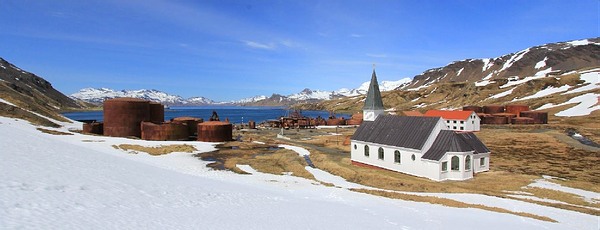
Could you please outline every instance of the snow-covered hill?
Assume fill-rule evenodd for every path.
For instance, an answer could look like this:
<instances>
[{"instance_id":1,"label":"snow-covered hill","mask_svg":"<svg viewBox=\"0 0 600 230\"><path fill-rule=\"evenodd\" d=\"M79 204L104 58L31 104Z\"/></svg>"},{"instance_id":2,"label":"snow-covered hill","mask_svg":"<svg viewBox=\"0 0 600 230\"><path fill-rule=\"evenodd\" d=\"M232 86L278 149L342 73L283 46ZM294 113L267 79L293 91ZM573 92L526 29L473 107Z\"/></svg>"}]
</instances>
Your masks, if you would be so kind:
<instances>
[{"instance_id":1,"label":"snow-covered hill","mask_svg":"<svg viewBox=\"0 0 600 230\"><path fill-rule=\"evenodd\" d=\"M470 194L427 194L467 203L483 205L554 218L557 223L473 208L455 208L438 205L386 198L354 192L347 188L360 187L324 171L307 167L317 180L310 180L290 175L276 175L260 173L245 164L238 167L252 174L244 175L209 169L206 165L212 162L199 160L190 153L174 153L155 157L144 153L131 154L115 148L111 145L132 144L147 146L184 143L200 149L196 153L215 150L213 144L200 142L158 142L75 134L67 136L44 134L26 121L0 117L0 168L6 173L0 173L0 224L3 229L250 229L440 229L459 226L463 229L513 229L596 229L597 216L540 205L534 203L490 196ZM595 197L597 193L563 187L581 195ZM562 187L552 183L538 184L555 190ZM319 181L330 183L336 186L324 186ZM296 147L292 151L308 152ZM68 126L59 130L68 133Z\"/></svg>"}]
</instances>

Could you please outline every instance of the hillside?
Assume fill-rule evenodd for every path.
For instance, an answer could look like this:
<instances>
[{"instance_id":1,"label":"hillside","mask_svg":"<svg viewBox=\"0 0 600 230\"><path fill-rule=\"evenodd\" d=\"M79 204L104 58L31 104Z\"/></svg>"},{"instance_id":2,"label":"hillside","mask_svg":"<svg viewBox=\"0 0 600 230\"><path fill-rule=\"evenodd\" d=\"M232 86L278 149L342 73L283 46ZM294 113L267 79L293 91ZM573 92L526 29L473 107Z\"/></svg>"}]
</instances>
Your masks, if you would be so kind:
<instances>
[{"instance_id":1,"label":"hillside","mask_svg":"<svg viewBox=\"0 0 600 230\"><path fill-rule=\"evenodd\" d=\"M427 70L422 74L415 77L411 83L391 91L382 93L385 106L388 111L442 109L458 109L465 105L518 104L526 104L535 109L545 109L554 114L566 116L573 115L585 115L600 108L595 101L600 95L600 38L551 44L529 48L518 52L491 59L471 59L452 63L444 67ZM299 107L306 109L322 109L340 111L357 111L361 109L364 96L351 97L312 104L304 104ZM577 105L585 106L588 113L559 113Z\"/></svg>"},{"instance_id":2,"label":"hillside","mask_svg":"<svg viewBox=\"0 0 600 230\"><path fill-rule=\"evenodd\" d=\"M63 109L81 109L87 105L76 101L53 88L51 83L40 77L34 74L21 69L1 58L0 59L0 115L9 117L24 118L38 124L54 126L56 122L51 121L47 118L53 119L59 121L65 121L67 120L56 112Z\"/></svg>"}]
</instances>

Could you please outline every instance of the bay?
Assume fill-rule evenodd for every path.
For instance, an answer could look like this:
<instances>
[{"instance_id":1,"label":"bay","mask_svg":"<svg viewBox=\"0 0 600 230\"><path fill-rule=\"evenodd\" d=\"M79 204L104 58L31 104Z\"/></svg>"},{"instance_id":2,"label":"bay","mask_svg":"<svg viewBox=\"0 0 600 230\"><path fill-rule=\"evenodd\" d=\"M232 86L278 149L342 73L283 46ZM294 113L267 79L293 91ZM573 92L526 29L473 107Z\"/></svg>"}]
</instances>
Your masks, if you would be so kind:
<instances>
[{"instance_id":1,"label":"bay","mask_svg":"<svg viewBox=\"0 0 600 230\"><path fill-rule=\"evenodd\" d=\"M217 112L221 121L224 121L227 117L231 123L246 123L251 120L252 120L258 123L273 119L277 119L282 116L287 116L293 111L283 107L249 106L189 106L187 107L170 107L169 109L165 109L165 120L170 120L177 117L190 117L201 118L205 120L209 119L213 111ZM74 120L90 120L103 121L103 111L84 111L80 112L71 112L63 113L64 116ZM315 118L319 116L327 119L330 114L328 111L304 110L300 112L305 116ZM336 118L344 117L346 120L350 118L350 114L336 113Z\"/></svg>"}]
</instances>

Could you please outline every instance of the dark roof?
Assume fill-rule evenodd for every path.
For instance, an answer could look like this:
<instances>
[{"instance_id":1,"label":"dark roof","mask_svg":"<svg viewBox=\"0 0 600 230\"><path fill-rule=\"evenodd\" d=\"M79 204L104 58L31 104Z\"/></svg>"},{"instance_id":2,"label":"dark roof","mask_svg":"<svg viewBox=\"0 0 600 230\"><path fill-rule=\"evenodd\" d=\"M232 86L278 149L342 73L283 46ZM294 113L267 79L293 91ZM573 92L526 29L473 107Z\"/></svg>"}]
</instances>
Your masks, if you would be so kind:
<instances>
[{"instance_id":1,"label":"dark roof","mask_svg":"<svg viewBox=\"0 0 600 230\"><path fill-rule=\"evenodd\" d=\"M373 70L371 81L369 87L365 101L363 108L363 110L384 110L384 108L382 100L381 95L377 81L375 70Z\"/></svg>"},{"instance_id":2,"label":"dark roof","mask_svg":"<svg viewBox=\"0 0 600 230\"><path fill-rule=\"evenodd\" d=\"M458 133L454 131L448 130L441 130L431 147L423 156L422 158L426 159L439 161L447 152L465 152L474 151L475 154L489 152L489 149L472 133Z\"/></svg>"},{"instance_id":3,"label":"dark roof","mask_svg":"<svg viewBox=\"0 0 600 230\"><path fill-rule=\"evenodd\" d=\"M387 145L421 150L430 135L441 118L437 117L415 117L386 115L379 115L375 121L364 121L355 132L351 139L355 140Z\"/></svg>"}]
</instances>

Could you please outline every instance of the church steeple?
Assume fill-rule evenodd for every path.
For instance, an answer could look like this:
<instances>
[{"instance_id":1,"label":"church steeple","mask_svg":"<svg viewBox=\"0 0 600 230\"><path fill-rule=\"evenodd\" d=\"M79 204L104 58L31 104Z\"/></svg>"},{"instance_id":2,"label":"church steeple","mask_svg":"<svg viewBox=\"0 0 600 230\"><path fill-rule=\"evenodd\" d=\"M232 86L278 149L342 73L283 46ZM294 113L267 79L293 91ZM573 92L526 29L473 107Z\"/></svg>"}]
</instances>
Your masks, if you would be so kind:
<instances>
[{"instance_id":1,"label":"church steeple","mask_svg":"<svg viewBox=\"0 0 600 230\"><path fill-rule=\"evenodd\" d=\"M379 88L376 75L375 69L373 66L373 71L371 80L365 101L363 108L363 120L368 121L374 121L378 115L384 114L384 109L380 91Z\"/></svg>"}]
</instances>

